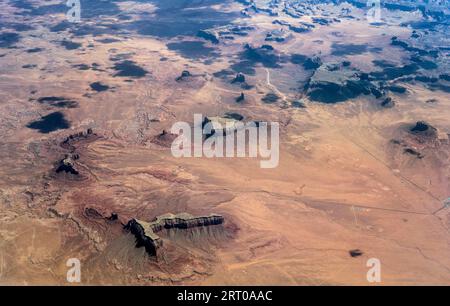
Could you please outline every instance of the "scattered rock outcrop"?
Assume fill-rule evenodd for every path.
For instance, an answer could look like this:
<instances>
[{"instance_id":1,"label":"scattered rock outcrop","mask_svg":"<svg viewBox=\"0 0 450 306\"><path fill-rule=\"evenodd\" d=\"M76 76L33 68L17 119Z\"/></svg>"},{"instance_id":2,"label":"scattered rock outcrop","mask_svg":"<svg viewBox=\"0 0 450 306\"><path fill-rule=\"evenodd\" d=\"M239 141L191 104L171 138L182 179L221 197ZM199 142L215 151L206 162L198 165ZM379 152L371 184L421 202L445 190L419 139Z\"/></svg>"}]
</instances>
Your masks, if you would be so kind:
<instances>
[{"instance_id":1,"label":"scattered rock outcrop","mask_svg":"<svg viewBox=\"0 0 450 306\"><path fill-rule=\"evenodd\" d=\"M243 25L228 25L226 26L219 27L212 29L201 30L197 33L197 37L199 37L209 41L214 44L218 44L221 39L233 40L235 36L247 36L249 31L253 31L255 27Z\"/></svg>"},{"instance_id":2,"label":"scattered rock outcrop","mask_svg":"<svg viewBox=\"0 0 450 306\"><path fill-rule=\"evenodd\" d=\"M414 124L404 126L398 133L396 138L391 140L390 143L396 147L401 149L402 154L422 159L428 156L440 158L440 155L436 152L441 152L448 151L449 135L444 132L442 132L425 121L419 121Z\"/></svg>"},{"instance_id":3,"label":"scattered rock outcrop","mask_svg":"<svg viewBox=\"0 0 450 306\"><path fill-rule=\"evenodd\" d=\"M240 84L240 87L245 90L252 88L252 86L247 83L246 80L244 73L238 72L235 77L231 82L231 84ZM235 102L239 102L241 101L237 101ZM243 95L242 93L241 97Z\"/></svg>"},{"instance_id":4,"label":"scattered rock outcrop","mask_svg":"<svg viewBox=\"0 0 450 306\"><path fill-rule=\"evenodd\" d=\"M245 83L246 81L245 76L244 74L239 72L240 73L237 73L236 77L233 79L231 83Z\"/></svg>"},{"instance_id":5,"label":"scattered rock outcrop","mask_svg":"<svg viewBox=\"0 0 450 306\"><path fill-rule=\"evenodd\" d=\"M176 81L181 81L186 79L190 77L191 76L193 75L187 70L184 70L179 77L176 78Z\"/></svg>"},{"instance_id":6,"label":"scattered rock outcrop","mask_svg":"<svg viewBox=\"0 0 450 306\"><path fill-rule=\"evenodd\" d=\"M67 154L64 159L63 159L59 162L57 167L56 169L56 173L60 173L62 172L71 174L75 175L79 175L79 171L76 168L75 164L75 160L79 158L78 154Z\"/></svg>"},{"instance_id":7,"label":"scattered rock outcrop","mask_svg":"<svg viewBox=\"0 0 450 306\"><path fill-rule=\"evenodd\" d=\"M74 143L81 140L85 140L91 137L96 135L91 128L88 128L87 130L72 134L67 137L60 143L61 147L72 150L73 152L74 148L75 150Z\"/></svg>"},{"instance_id":8,"label":"scattered rock outcrop","mask_svg":"<svg viewBox=\"0 0 450 306\"><path fill-rule=\"evenodd\" d=\"M394 101L391 97L389 97L385 98L381 103L381 106L385 108L391 108L395 106L395 102Z\"/></svg>"},{"instance_id":9,"label":"scattered rock outcrop","mask_svg":"<svg viewBox=\"0 0 450 306\"><path fill-rule=\"evenodd\" d=\"M245 96L244 93L242 93L236 98L236 102L239 103L243 102L245 100Z\"/></svg>"},{"instance_id":10,"label":"scattered rock outcrop","mask_svg":"<svg viewBox=\"0 0 450 306\"><path fill-rule=\"evenodd\" d=\"M155 233L165 229L171 229L175 228L182 229L187 229L195 227L200 227L223 224L224 220L223 216L215 214L212 214L208 216L203 216L195 217L187 213L182 213L175 215L169 213L155 218L152 222L147 222L135 219L131 219L125 226L124 228L132 233L136 239L136 247L145 247L147 253L151 256L158 256L158 251L163 245L163 240Z\"/></svg>"},{"instance_id":11,"label":"scattered rock outcrop","mask_svg":"<svg viewBox=\"0 0 450 306\"><path fill-rule=\"evenodd\" d=\"M418 121L414 126L410 128L410 132L415 135L425 138L436 138L437 136L437 129L428 123L424 121Z\"/></svg>"},{"instance_id":12,"label":"scattered rock outcrop","mask_svg":"<svg viewBox=\"0 0 450 306\"><path fill-rule=\"evenodd\" d=\"M364 254L363 253L362 251L358 249L353 249L355 250L350 250L349 253L351 257L358 257Z\"/></svg>"},{"instance_id":13,"label":"scattered rock outcrop","mask_svg":"<svg viewBox=\"0 0 450 306\"><path fill-rule=\"evenodd\" d=\"M64 158L59 161L56 166L55 173L65 173L71 175L64 178L76 179L78 180L86 177L82 174L87 172L81 173L77 164L80 157L80 152L82 151L83 145L90 142L98 137L90 127L89 129L67 136L64 140L59 143L59 146L67 152Z\"/></svg>"},{"instance_id":14,"label":"scattered rock outcrop","mask_svg":"<svg viewBox=\"0 0 450 306\"><path fill-rule=\"evenodd\" d=\"M151 141L151 143L153 143L163 147L171 147L173 141L179 136L171 133L164 130L160 134L154 137Z\"/></svg>"},{"instance_id":15,"label":"scattered rock outcrop","mask_svg":"<svg viewBox=\"0 0 450 306\"><path fill-rule=\"evenodd\" d=\"M289 32L284 30L285 29L277 29L271 31L266 34L265 41L269 41L282 42L286 41L292 37L292 36Z\"/></svg>"},{"instance_id":16,"label":"scattered rock outcrop","mask_svg":"<svg viewBox=\"0 0 450 306\"><path fill-rule=\"evenodd\" d=\"M420 159L421 159L425 156L423 155L419 152L411 148L405 148L403 152L406 154L409 154L414 156Z\"/></svg>"}]
</instances>

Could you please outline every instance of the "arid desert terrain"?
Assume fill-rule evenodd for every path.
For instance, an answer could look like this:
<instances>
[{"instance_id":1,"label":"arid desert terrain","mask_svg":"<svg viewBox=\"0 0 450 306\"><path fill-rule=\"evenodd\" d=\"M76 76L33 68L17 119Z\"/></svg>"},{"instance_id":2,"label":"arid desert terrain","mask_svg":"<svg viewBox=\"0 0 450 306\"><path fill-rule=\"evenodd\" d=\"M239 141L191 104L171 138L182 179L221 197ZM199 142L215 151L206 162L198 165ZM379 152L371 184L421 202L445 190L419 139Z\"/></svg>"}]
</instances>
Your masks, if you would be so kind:
<instances>
[{"instance_id":1,"label":"arid desert terrain","mask_svg":"<svg viewBox=\"0 0 450 306\"><path fill-rule=\"evenodd\" d=\"M68 8L63 0L2 0L0 4L0 285L73 285L67 279L67 260L77 258L81 264L81 285L450 285L450 14L448 1L383 1L379 21L366 17L369 9L363 0L338 1L296 1L296 0L81 0L80 21L68 21ZM176 135L170 129L178 121L193 124L194 115L235 119L243 122L279 122L279 164L274 168L260 168L260 159L251 157L174 157L170 149ZM369 283L367 262L375 257L381 264L381 282ZM186 224L194 225L155 228L167 220L176 220L168 213L185 217ZM215 224L186 221L190 217L221 216ZM152 255L146 246L153 234L163 245ZM126 226L131 220L139 220L145 233Z\"/></svg>"}]
</instances>

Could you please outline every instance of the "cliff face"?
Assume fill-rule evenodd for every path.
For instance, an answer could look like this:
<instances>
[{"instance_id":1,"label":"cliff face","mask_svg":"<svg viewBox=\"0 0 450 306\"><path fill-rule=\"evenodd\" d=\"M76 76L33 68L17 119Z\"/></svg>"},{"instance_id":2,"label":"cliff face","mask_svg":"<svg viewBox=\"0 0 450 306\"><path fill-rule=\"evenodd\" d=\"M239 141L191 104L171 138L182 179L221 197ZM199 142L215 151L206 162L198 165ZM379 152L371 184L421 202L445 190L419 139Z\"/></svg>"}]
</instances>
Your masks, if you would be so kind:
<instances>
[{"instance_id":1,"label":"cliff face","mask_svg":"<svg viewBox=\"0 0 450 306\"><path fill-rule=\"evenodd\" d=\"M160 216L151 222L147 222L134 219L130 220L125 226L125 229L129 230L136 238L136 247L144 246L148 254L152 256L157 256L157 251L163 244L163 240L155 233L165 229L177 228L180 229L186 229L195 227L199 227L222 224L224 220L223 216L214 214L207 216L203 216L195 217L186 213L182 213L177 215L169 214Z\"/></svg>"},{"instance_id":2,"label":"cliff face","mask_svg":"<svg viewBox=\"0 0 450 306\"><path fill-rule=\"evenodd\" d=\"M77 132L79 133L72 134L67 137L60 143L61 147L68 149L71 151L73 151L77 148L74 146L77 141L84 140L97 136L93 131L91 128L87 129L88 130Z\"/></svg>"},{"instance_id":3,"label":"cliff face","mask_svg":"<svg viewBox=\"0 0 450 306\"><path fill-rule=\"evenodd\" d=\"M64 176L63 175L64 179L75 180L83 180L87 178L88 173L81 170L85 167L80 167L80 159L82 156L83 149L90 143L95 140L100 138L97 134L96 135L90 127L88 129L69 135L59 142L59 146L66 152L64 158L58 161L55 168L56 173L70 174Z\"/></svg>"},{"instance_id":4,"label":"cliff face","mask_svg":"<svg viewBox=\"0 0 450 306\"><path fill-rule=\"evenodd\" d=\"M136 238L136 247L140 247L144 246L147 253L152 256L157 256L157 249L162 246L162 241L159 237L155 235L153 236L151 231L146 230L145 226L145 222L139 221L135 219L131 219L125 226L125 229L129 230Z\"/></svg>"},{"instance_id":5,"label":"cliff face","mask_svg":"<svg viewBox=\"0 0 450 306\"><path fill-rule=\"evenodd\" d=\"M150 223L151 228L153 232L157 232L163 229L177 228L186 229L188 228L205 226L222 224L224 220L223 216L217 215L204 216L194 217L185 213L176 215L169 214L157 217L154 221Z\"/></svg>"},{"instance_id":6,"label":"cliff face","mask_svg":"<svg viewBox=\"0 0 450 306\"><path fill-rule=\"evenodd\" d=\"M75 161L80 157L76 154L67 154L64 159L63 159L59 162L57 167L56 169L56 173L65 172L65 173L69 173L74 175L78 175L79 173L77 169L76 170Z\"/></svg>"}]
</instances>

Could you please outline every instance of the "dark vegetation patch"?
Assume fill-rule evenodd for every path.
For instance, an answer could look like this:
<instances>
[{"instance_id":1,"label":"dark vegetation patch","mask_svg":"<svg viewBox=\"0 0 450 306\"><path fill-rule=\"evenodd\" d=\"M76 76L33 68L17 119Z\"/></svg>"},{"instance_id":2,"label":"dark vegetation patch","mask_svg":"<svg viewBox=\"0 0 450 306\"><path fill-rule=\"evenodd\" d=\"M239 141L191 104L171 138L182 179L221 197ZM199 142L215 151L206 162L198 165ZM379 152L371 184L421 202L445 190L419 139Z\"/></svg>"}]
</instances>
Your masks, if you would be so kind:
<instances>
[{"instance_id":1,"label":"dark vegetation patch","mask_svg":"<svg viewBox=\"0 0 450 306\"><path fill-rule=\"evenodd\" d=\"M332 22L330 20L325 18L319 17L313 17L312 20L313 23L316 24L324 25L328 25Z\"/></svg>"},{"instance_id":2,"label":"dark vegetation patch","mask_svg":"<svg viewBox=\"0 0 450 306\"><path fill-rule=\"evenodd\" d=\"M31 4L31 1L25 0L15 0L10 2L11 5L17 8L23 9L24 10L20 13L23 15L27 16L40 16L53 14L64 13L64 15L67 11L67 8L63 3L59 4L55 4L40 6L36 7ZM91 1L93 0L88 0Z\"/></svg>"},{"instance_id":3,"label":"dark vegetation patch","mask_svg":"<svg viewBox=\"0 0 450 306\"><path fill-rule=\"evenodd\" d=\"M74 108L78 106L78 102L63 97L53 96L48 96L44 97L40 97L37 101L41 104L46 104L54 107L65 108Z\"/></svg>"},{"instance_id":4,"label":"dark vegetation patch","mask_svg":"<svg viewBox=\"0 0 450 306\"><path fill-rule=\"evenodd\" d=\"M71 23L65 20L51 26L50 31L55 32L67 31L76 36L91 36L130 34L148 35L163 38L173 38L179 36L195 36L199 31L227 25L240 16L239 12L229 12L213 9L211 5L224 3L220 0L189 1L181 0L139 0L136 2L151 2L157 6L156 12L143 12L136 14L137 20L128 15L126 11L122 11L118 4L124 0L111 0L107 1L93 0L82 0L82 14L81 18L88 22L76 23ZM29 0L15 0L11 2L14 6L23 10L20 14L26 16L42 16L56 14L66 14L68 9L64 2L48 5L38 6ZM118 19L123 22L111 22L111 17ZM104 43L113 42L109 39L102 42Z\"/></svg>"},{"instance_id":5,"label":"dark vegetation patch","mask_svg":"<svg viewBox=\"0 0 450 306\"><path fill-rule=\"evenodd\" d=\"M229 67L234 71L242 73L249 75L256 75L255 67L259 64L267 68L279 68L282 66L280 64L285 62L287 60L285 58L276 53L275 49L270 45L263 45L259 47L253 47L248 44L246 44L243 51L239 53L240 60Z\"/></svg>"},{"instance_id":6,"label":"dark vegetation patch","mask_svg":"<svg viewBox=\"0 0 450 306\"><path fill-rule=\"evenodd\" d=\"M63 113L59 112L54 112L42 117L38 120L31 122L27 125L28 128L37 130L41 133L48 133L61 129L66 129L70 128L70 124L65 118Z\"/></svg>"},{"instance_id":7,"label":"dark vegetation patch","mask_svg":"<svg viewBox=\"0 0 450 306\"><path fill-rule=\"evenodd\" d=\"M238 121L242 121L244 118L245 117L241 115L241 114L233 112L227 112L224 116L224 118L233 119Z\"/></svg>"},{"instance_id":8,"label":"dark vegetation patch","mask_svg":"<svg viewBox=\"0 0 450 306\"><path fill-rule=\"evenodd\" d=\"M305 70L313 70L319 68L322 63L320 58L318 57L311 57L313 58L300 54L292 54L291 57L291 63L299 65L302 65Z\"/></svg>"},{"instance_id":9,"label":"dark vegetation patch","mask_svg":"<svg viewBox=\"0 0 450 306\"><path fill-rule=\"evenodd\" d=\"M381 71L374 71L369 74L372 79L377 80L391 80L405 76L412 75L416 73L419 69L420 68L417 64L413 63L405 65L396 67L387 67L385 68Z\"/></svg>"},{"instance_id":10,"label":"dark vegetation patch","mask_svg":"<svg viewBox=\"0 0 450 306\"><path fill-rule=\"evenodd\" d=\"M18 42L19 42L20 38L20 35L16 33L12 32L3 32L5 33L0 33L0 48L7 48L11 47Z\"/></svg>"},{"instance_id":11,"label":"dark vegetation patch","mask_svg":"<svg viewBox=\"0 0 450 306\"><path fill-rule=\"evenodd\" d=\"M429 50L429 51L418 48L411 46L407 43L398 39L397 37L392 37L391 40L391 45L400 47L407 51L413 52L421 56L430 56L435 58L439 55L437 50Z\"/></svg>"},{"instance_id":12,"label":"dark vegetation patch","mask_svg":"<svg viewBox=\"0 0 450 306\"><path fill-rule=\"evenodd\" d=\"M448 74L443 74L439 75L439 78L443 80L448 81L450 82L450 75Z\"/></svg>"},{"instance_id":13,"label":"dark vegetation patch","mask_svg":"<svg viewBox=\"0 0 450 306\"><path fill-rule=\"evenodd\" d=\"M107 85L105 85L100 82L94 82L90 84L90 88L94 90L95 91L100 92L108 90L110 87Z\"/></svg>"},{"instance_id":14,"label":"dark vegetation patch","mask_svg":"<svg viewBox=\"0 0 450 306\"><path fill-rule=\"evenodd\" d=\"M306 106L304 102L300 101L293 101L291 104L292 107L297 108L306 108Z\"/></svg>"},{"instance_id":15,"label":"dark vegetation patch","mask_svg":"<svg viewBox=\"0 0 450 306\"><path fill-rule=\"evenodd\" d=\"M137 31L138 34L145 35L149 35L164 38L173 38L177 36L195 36L200 31L226 25L239 16L239 12L225 12L218 10L212 9L210 5L219 4L223 4L223 1L217 0L195 1L173 0L154 0L153 2L157 5L158 9L150 16L140 16L143 19L130 23L127 29Z\"/></svg>"},{"instance_id":16,"label":"dark vegetation patch","mask_svg":"<svg viewBox=\"0 0 450 306\"><path fill-rule=\"evenodd\" d=\"M213 48L205 46L205 43L201 41L183 41L181 42L175 42L167 44L168 49L174 51L178 53L182 56L186 58L198 59L207 58L211 58L218 57L220 54Z\"/></svg>"},{"instance_id":17,"label":"dark vegetation patch","mask_svg":"<svg viewBox=\"0 0 450 306\"><path fill-rule=\"evenodd\" d=\"M27 69L32 69L37 67L37 65L35 64L26 64L22 66L22 68Z\"/></svg>"},{"instance_id":18,"label":"dark vegetation patch","mask_svg":"<svg viewBox=\"0 0 450 306\"><path fill-rule=\"evenodd\" d=\"M68 50L74 50L79 48L83 45L80 43L75 42L64 40L59 43Z\"/></svg>"},{"instance_id":19,"label":"dark vegetation patch","mask_svg":"<svg viewBox=\"0 0 450 306\"><path fill-rule=\"evenodd\" d=\"M119 39L111 38L105 38L101 39L95 41L105 44L107 44L116 42L120 42L120 40Z\"/></svg>"},{"instance_id":20,"label":"dark vegetation patch","mask_svg":"<svg viewBox=\"0 0 450 306\"><path fill-rule=\"evenodd\" d=\"M297 26L293 25L289 25L289 30L290 30L296 33L303 33L310 32L313 27L314 27L313 25L309 26L302 24L301 24Z\"/></svg>"},{"instance_id":21,"label":"dark vegetation patch","mask_svg":"<svg viewBox=\"0 0 450 306\"><path fill-rule=\"evenodd\" d=\"M219 78L225 78L230 76L235 75L235 72L231 70L225 69L218 71L213 73L213 76Z\"/></svg>"},{"instance_id":22,"label":"dark vegetation patch","mask_svg":"<svg viewBox=\"0 0 450 306\"><path fill-rule=\"evenodd\" d=\"M265 95L261 100L265 103L269 104L276 103L280 98L280 97L273 93L269 93Z\"/></svg>"},{"instance_id":23,"label":"dark vegetation patch","mask_svg":"<svg viewBox=\"0 0 450 306\"><path fill-rule=\"evenodd\" d=\"M37 47L35 48L27 49L26 52L29 53L35 53L40 52L44 50L45 49Z\"/></svg>"},{"instance_id":24,"label":"dark vegetation patch","mask_svg":"<svg viewBox=\"0 0 450 306\"><path fill-rule=\"evenodd\" d=\"M117 73L113 75L115 76L113 77L129 77L140 78L145 76L149 72L139 66L133 61L129 60L126 60L121 62L115 63L113 69L117 71Z\"/></svg>"},{"instance_id":25,"label":"dark vegetation patch","mask_svg":"<svg viewBox=\"0 0 450 306\"><path fill-rule=\"evenodd\" d=\"M231 65L230 68L231 69L234 71L233 74L236 72L240 72L249 75L255 75L256 73L256 71L254 67L255 63L251 61L245 60L238 62Z\"/></svg>"},{"instance_id":26,"label":"dark vegetation patch","mask_svg":"<svg viewBox=\"0 0 450 306\"><path fill-rule=\"evenodd\" d=\"M317 69L305 87L307 94L311 100L323 103L336 103L345 101L356 97L362 94L367 95L373 94L377 99L383 96L382 92L375 84L370 81L368 75L351 68L347 65L335 63L323 65L318 69Z\"/></svg>"},{"instance_id":27,"label":"dark vegetation patch","mask_svg":"<svg viewBox=\"0 0 450 306\"><path fill-rule=\"evenodd\" d=\"M333 43L332 46L332 50L331 54L336 56L355 55L361 54L367 52L369 47L365 44L349 44Z\"/></svg>"},{"instance_id":28,"label":"dark vegetation patch","mask_svg":"<svg viewBox=\"0 0 450 306\"><path fill-rule=\"evenodd\" d=\"M0 24L0 29L2 25L3 25L4 28L12 29L18 32L22 32L32 30L35 28L30 25L29 25L22 23L3 23L3 24Z\"/></svg>"},{"instance_id":29,"label":"dark vegetation patch","mask_svg":"<svg viewBox=\"0 0 450 306\"><path fill-rule=\"evenodd\" d=\"M89 70L91 67L89 65L85 64L74 64L76 65L72 65L72 67L82 71Z\"/></svg>"},{"instance_id":30,"label":"dark vegetation patch","mask_svg":"<svg viewBox=\"0 0 450 306\"><path fill-rule=\"evenodd\" d=\"M244 51L240 53L241 60L250 62L254 65L259 64L267 68L281 68L280 63L283 62L280 56L276 52L274 48L270 45L263 45L259 47L253 47L248 44L244 45Z\"/></svg>"},{"instance_id":31,"label":"dark vegetation patch","mask_svg":"<svg viewBox=\"0 0 450 306\"><path fill-rule=\"evenodd\" d=\"M444 84L436 83L431 83L433 84L428 84L428 88L432 90L439 90L448 93L450 93L450 86L448 86Z\"/></svg>"},{"instance_id":32,"label":"dark vegetation patch","mask_svg":"<svg viewBox=\"0 0 450 306\"><path fill-rule=\"evenodd\" d=\"M119 53L121 54L116 54L111 56L110 59L112 61L119 61L128 60L132 58L132 56L136 53ZM112 49L110 50L114 50L116 49Z\"/></svg>"},{"instance_id":33,"label":"dark vegetation patch","mask_svg":"<svg viewBox=\"0 0 450 306\"><path fill-rule=\"evenodd\" d=\"M376 66L382 68L391 68L396 66L396 64L388 61L386 60L373 60L372 63Z\"/></svg>"},{"instance_id":34,"label":"dark vegetation patch","mask_svg":"<svg viewBox=\"0 0 450 306\"><path fill-rule=\"evenodd\" d=\"M403 94L407 92L407 89L405 87L397 85L389 85L391 86L387 86L386 89L392 92L400 94Z\"/></svg>"},{"instance_id":35,"label":"dark vegetation patch","mask_svg":"<svg viewBox=\"0 0 450 306\"><path fill-rule=\"evenodd\" d=\"M326 83L318 84L311 89L309 96L312 100L324 103L334 103L343 102L347 100L355 98L362 94L366 94L367 95L371 93L367 83L361 83L357 81L346 81L345 85L341 86L335 83Z\"/></svg>"},{"instance_id":36,"label":"dark vegetation patch","mask_svg":"<svg viewBox=\"0 0 450 306\"><path fill-rule=\"evenodd\" d=\"M419 81L425 83L434 83L438 82L439 79L436 77L432 77L424 75L418 75L414 77L414 80Z\"/></svg>"},{"instance_id":37,"label":"dark vegetation patch","mask_svg":"<svg viewBox=\"0 0 450 306\"><path fill-rule=\"evenodd\" d=\"M438 68L437 63L436 65L433 61L427 60L417 56L412 56L411 59L411 61L415 63L425 70L432 70Z\"/></svg>"}]
</instances>

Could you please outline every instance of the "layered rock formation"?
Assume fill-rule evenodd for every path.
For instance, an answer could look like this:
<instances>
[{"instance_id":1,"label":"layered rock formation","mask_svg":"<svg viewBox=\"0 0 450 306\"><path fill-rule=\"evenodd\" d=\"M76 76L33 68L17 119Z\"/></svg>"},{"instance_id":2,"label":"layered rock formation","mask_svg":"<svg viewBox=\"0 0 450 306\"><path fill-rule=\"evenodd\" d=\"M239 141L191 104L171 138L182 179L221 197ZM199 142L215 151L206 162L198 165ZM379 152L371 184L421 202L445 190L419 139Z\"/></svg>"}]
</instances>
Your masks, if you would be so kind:
<instances>
[{"instance_id":1,"label":"layered rock formation","mask_svg":"<svg viewBox=\"0 0 450 306\"><path fill-rule=\"evenodd\" d=\"M82 131L67 136L64 140L59 143L59 146L65 150L66 152L63 159L59 160L56 165L55 171L57 174L61 173L70 174L70 176L65 176L65 178L75 179L79 180L85 178L86 171L79 171L84 167L77 167L83 148L86 144L99 138L90 127L86 130Z\"/></svg>"},{"instance_id":2,"label":"layered rock formation","mask_svg":"<svg viewBox=\"0 0 450 306\"><path fill-rule=\"evenodd\" d=\"M147 222L135 219L131 219L125 226L124 228L132 233L136 239L136 247L145 247L147 253L151 256L157 256L159 250L163 245L163 240L155 233L165 229L174 229L172 228L184 229L214 225L218 225L224 223L224 218L220 215L212 214L208 216L203 216L195 217L187 213L182 213L175 215L169 213L156 218L151 222Z\"/></svg>"},{"instance_id":3,"label":"layered rock formation","mask_svg":"<svg viewBox=\"0 0 450 306\"><path fill-rule=\"evenodd\" d=\"M96 135L91 128L88 128L87 130L72 134L67 137L60 143L61 147L68 149L72 151L75 150L75 146L74 148L73 143L81 140L85 140Z\"/></svg>"},{"instance_id":4,"label":"layered rock formation","mask_svg":"<svg viewBox=\"0 0 450 306\"><path fill-rule=\"evenodd\" d=\"M419 135L426 138L435 138L437 135L437 129L432 126L428 123L424 121L420 121L416 122L415 126L410 129L410 132L416 135Z\"/></svg>"},{"instance_id":5,"label":"layered rock formation","mask_svg":"<svg viewBox=\"0 0 450 306\"><path fill-rule=\"evenodd\" d=\"M59 162L57 167L56 169L56 173L60 173L63 172L75 175L79 175L79 171L76 168L75 164L75 160L79 158L80 157L76 154L67 154L64 159L63 159Z\"/></svg>"},{"instance_id":6,"label":"layered rock formation","mask_svg":"<svg viewBox=\"0 0 450 306\"><path fill-rule=\"evenodd\" d=\"M366 75L357 70L350 67L344 63L328 63L320 66L315 72L306 86L307 94L311 100L324 103L333 103L342 102L356 97L362 94L366 95L373 94L376 98L380 98L382 94L375 84L370 81Z\"/></svg>"},{"instance_id":7,"label":"layered rock formation","mask_svg":"<svg viewBox=\"0 0 450 306\"><path fill-rule=\"evenodd\" d=\"M184 70L179 77L176 78L176 81L181 81L186 79L190 77L191 76L193 75L187 70Z\"/></svg>"},{"instance_id":8,"label":"layered rock formation","mask_svg":"<svg viewBox=\"0 0 450 306\"><path fill-rule=\"evenodd\" d=\"M226 115L222 117L217 116L213 117L205 117L202 123L202 127L207 138L213 135L222 135L224 136L228 134L234 133L238 128L237 124L242 120L233 116L228 116ZM244 99L243 93L242 95L238 98ZM241 101L236 101L239 102Z\"/></svg>"},{"instance_id":9,"label":"layered rock formation","mask_svg":"<svg viewBox=\"0 0 450 306\"><path fill-rule=\"evenodd\" d=\"M256 29L252 26L238 25L229 25L227 26L218 27L213 29L200 30L197 34L197 36L209 41L214 44L218 44L221 39L233 40L235 36L247 36L249 31Z\"/></svg>"}]
</instances>

